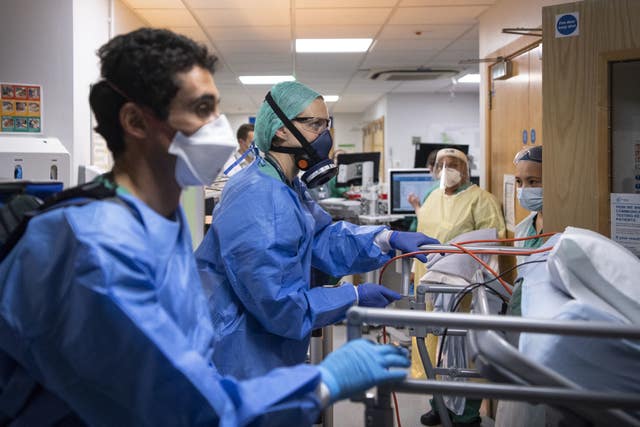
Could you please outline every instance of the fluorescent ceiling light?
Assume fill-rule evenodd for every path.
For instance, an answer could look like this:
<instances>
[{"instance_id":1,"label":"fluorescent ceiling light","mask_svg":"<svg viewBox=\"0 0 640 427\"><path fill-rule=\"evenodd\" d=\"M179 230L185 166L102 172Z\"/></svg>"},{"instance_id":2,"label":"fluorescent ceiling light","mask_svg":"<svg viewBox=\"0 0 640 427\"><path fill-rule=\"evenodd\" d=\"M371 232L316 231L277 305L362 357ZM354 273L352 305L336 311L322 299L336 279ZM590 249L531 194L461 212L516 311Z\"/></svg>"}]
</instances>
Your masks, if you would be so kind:
<instances>
[{"instance_id":1,"label":"fluorescent ceiling light","mask_svg":"<svg viewBox=\"0 0 640 427\"><path fill-rule=\"evenodd\" d=\"M339 96L337 95L323 95L323 98L325 102L329 103L333 102L337 102L339 100Z\"/></svg>"},{"instance_id":2,"label":"fluorescent ceiling light","mask_svg":"<svg viewBox=\"0 0 640 427\"><path fill-rule=\"evenodd\" d=\"M374 39L368 38L350 38L346 39L296 39L296 52L300 53L309 52L366 52Z\"/></svg>"},{"instance_id":3,"label":"fluorescent ceiling light","mask_svg":"<svg viewBox=\"0 0 640 427\"><path fill-rule=\"evenodd\" d=\"M480 74L468 74L458 79L459 84L460 83L480 83Z\"/></svg>"},{"instance_id":4,"label":"fluorescent ceiling light","mask_svg":"<svg viewBox=\"0 0 640 427\"><path fill-rule=\"evenodd\" d=\"M246 85L271 85L282 82L287 81L293 81L296 79L290 75L284 76L286 75L275 76L277 75L266 75L264 76L239 76L239 80Z\"/></svg>"}]
</instances>

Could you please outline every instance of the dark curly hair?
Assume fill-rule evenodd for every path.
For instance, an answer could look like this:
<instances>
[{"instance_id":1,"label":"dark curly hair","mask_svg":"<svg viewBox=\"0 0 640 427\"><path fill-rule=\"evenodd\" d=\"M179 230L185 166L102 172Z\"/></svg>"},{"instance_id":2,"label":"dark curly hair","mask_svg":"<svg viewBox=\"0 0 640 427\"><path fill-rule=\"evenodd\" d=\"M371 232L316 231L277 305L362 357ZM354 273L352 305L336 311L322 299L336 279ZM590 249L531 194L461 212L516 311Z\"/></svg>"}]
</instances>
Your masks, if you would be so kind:
<instances>
[{"instance_id":1,"label":"dark curly hair","mask_svg":"<svg viewBox=\"0 0 640 427\"><path fill-rule=\"evenodd\" d=\"M96 131L105 138L108 147L116 159L126 150L119 118L119 111L127 99L111 87L106 81L117 87L133 101L150 108L160 120L166 120L169 114L169 106L179 89L176 79L176 73L187 72L196 65L208 70L213 74L216 57L208 52L207 48L188 38L163 29L143 28L126 34L117 36L101 47L97 53L101 62L101 75L104 80L92 86L89 100L97 122Z\"/></svg>"}]
</instances>

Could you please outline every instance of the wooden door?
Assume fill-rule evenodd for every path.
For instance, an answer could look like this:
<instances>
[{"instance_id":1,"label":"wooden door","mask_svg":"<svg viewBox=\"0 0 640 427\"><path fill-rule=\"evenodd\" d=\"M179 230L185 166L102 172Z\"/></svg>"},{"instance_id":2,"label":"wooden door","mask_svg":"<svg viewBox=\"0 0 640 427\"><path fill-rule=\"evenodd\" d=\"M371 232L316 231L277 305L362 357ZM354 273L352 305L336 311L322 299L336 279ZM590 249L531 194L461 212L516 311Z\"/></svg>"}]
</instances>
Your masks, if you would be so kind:
<instances>
[{"instance_id":1,"label":"wooden door","mask_svg":"<svg viewBox=\"0 0 640 427\"><path fill-rule=\"evenodd\" d=\"M532 145L532 128L535 132L535 146L542 142L542 97L540 48L537 44L528 47L510 57L513 65L513 76L505 80L494 80L491 85L489 120L490 131L489 152L490 156L488 172L489 191L497 197L499 201L503 202L503 179L505 174L514 174L513 159L516 153L524 147ZM516 224L529 214L514 199L515 209L515 220Z\"/></svg>"}]
</instances>

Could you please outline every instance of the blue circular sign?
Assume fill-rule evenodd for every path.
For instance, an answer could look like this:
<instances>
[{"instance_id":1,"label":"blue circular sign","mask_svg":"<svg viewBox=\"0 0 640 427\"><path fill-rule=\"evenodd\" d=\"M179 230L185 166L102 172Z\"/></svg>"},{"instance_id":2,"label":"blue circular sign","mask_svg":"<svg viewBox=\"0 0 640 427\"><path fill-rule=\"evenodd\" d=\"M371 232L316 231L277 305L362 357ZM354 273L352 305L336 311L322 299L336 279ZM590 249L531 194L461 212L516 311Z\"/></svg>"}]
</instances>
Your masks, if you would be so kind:
<instances>
[{"instance_id":1,"label":"blue circular sign","mask_svg":"<svg viewBox=\"0 0 640 427\"><path fill-rule=\"evenodd\" d=\"M571 34L575 32L577 28L578 24L577 20L575 16L570 14L567 14L560 17L557 22L557 31L561 34L566 36Z\"/></svg>"}]
</instances>

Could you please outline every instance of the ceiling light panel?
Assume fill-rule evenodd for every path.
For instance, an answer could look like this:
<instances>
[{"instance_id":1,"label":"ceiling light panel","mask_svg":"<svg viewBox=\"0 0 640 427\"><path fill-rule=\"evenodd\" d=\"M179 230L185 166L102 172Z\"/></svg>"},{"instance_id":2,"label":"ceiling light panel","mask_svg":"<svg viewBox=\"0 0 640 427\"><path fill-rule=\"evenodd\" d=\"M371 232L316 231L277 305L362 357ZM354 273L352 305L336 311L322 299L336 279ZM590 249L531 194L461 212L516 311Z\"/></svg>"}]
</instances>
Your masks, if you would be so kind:
<instances>
[{"instance_id":1,"label":"ceiling light panel","mask_svg":"<svg viewBox=\"0 0 640 427\"><path fill-rule=\"evenodd\" d=\"M134 11L137 13L155 27L165 28L170 27L193 27L198 25L189 12L185 9L138 9Z\"/></svg>"},{"instance_id":2,"label":"ceiling light panel","mask_svg":"<svg viewBox=\"0 0 640 427\"><path fill-rule=\"evenodd\" d=\"M298 26L296 29L296 38L325 38L329 36L335 38L373 38L381 28L381 25L332 25L329 33L326 26L310 25L308 26Z\"/></svg>"},{"instance_id":3,"label":"ceiling light panel","mask_svg":"<svg viewBox=\"0 0 640 427\"><path fill-rule=\"evenodd\" d=\"M474 24L478 16L488 8L488 6L469 6L467 7L413 7L399 8L390 20L388 24L395 25L432 24Z\"/></svg>"},{"instance_id":4,"label":"ceiling light panel","mask_svg":"<svg viewBox=\"0 0 640 427\"><path fill-rule=\"evenodd\" d=\"M390 8L369 8L365 9L350 8L337 9L296 9L296 26L299 27L310 25L316 25L326 26L330 28L335 25L368 25L383 24L387 18L392 9Z\"/></svg>"},{"instance_id":5,"label":"ceiling light panel","mask_svg":"<svg viewBox=\"0 0 640 427\"><path fill-rule=\"evenodd\" d=\"M480 74L468 74L458 79L458 83L480 83Z\"/></svg>"},{"instance_id":6,"label":"ceiling light panel","mask_svg":"<svg viewBox=\"0 0 640 427\"><path fill-rule=\"evenodd\" d=\"M277 8L262 8L260 9L193 9L194 13L205 27L220 27L273 26L288 26L290 23L290 14L288 9Z\"/></svg>"},{"instance_id":7,"label":"ceiling light panel","mask_svg":"<svg viewBox=\"0 0 640 427\"><path fill-rule=\"evenodd\" d=\"M295 80L293 76L287 75L260 75L262 76L254 75L247 75L243 76L238 76L241 82L246 85L273 85L277 83L287 81L291 81Z\"/></svg>"},{"instance_id":8,"label":"ceiling light panel","mask_svg":"<svg viewBox=\"0 0 640 427\"><path fill-rule=\"evenodd\" d=\"M324 101L327 103L331 103L336 102L341 98L337 95L323 95Z\"/></svg>"},{"instance_id":9,"label":"ceiling light panel","mask_svg":"<svg viewBox=\"0 0 640 427\"><path fill-rule=\"evenodd\" d=\"M295 50L299 53L317 53L362 52L366 52L374 39L369 38L359 39L350 39L297 39L295 43Z\"/></svg>"}]
</instances>

